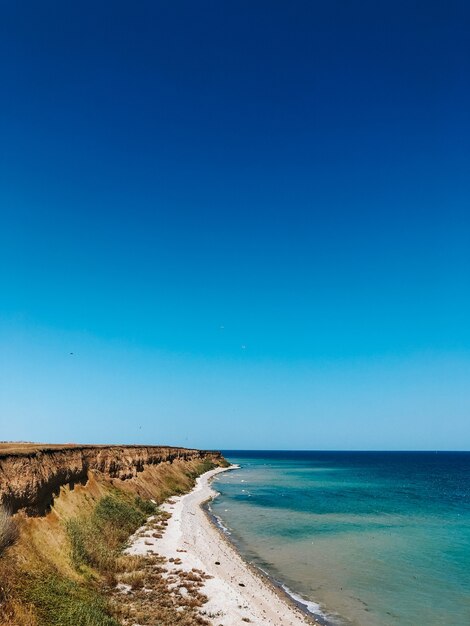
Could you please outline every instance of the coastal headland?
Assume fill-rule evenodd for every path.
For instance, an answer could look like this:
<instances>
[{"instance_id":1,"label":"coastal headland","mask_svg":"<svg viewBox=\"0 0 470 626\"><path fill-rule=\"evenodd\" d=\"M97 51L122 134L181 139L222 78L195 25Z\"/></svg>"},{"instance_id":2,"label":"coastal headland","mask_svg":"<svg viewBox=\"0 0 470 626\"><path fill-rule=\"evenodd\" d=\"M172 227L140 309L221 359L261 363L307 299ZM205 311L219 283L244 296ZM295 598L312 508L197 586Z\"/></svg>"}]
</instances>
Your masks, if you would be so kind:
<instances>
[{"instance_id":1,"label":"coastal headland","mask_svg":"<svg viewBox=\"0 0 470 626\"><path fill-rule=\"evenodd\" d=\"M165 446L107 445L88 445L68 444L62 445L19 443L0 443L0 503L6 506L13 513L23 509L30 515L45 513L51 506L55 497L59 495L61 488L73 488L77 485L86 485L92 473L96 473L104 480L115 481L116 486L135 490L141 497L150 496L155 492L152 486L152 475L155 469L165 464L212 460L216 463L223 461L219 452ZM154 478L158 485L158 475Z\"/></svg>"},{"instance_id":2,"label":"coastal headland","mask_svg":"<svg viewBox=\"0 0 470 626\"><path fill-rule=\"evenodd\" d=\"M160 446L111 446L24 444L4 444L0 445L0 626L216 626L233 626L251 622L260 626L298 626L314 623L259 573L243 561L235 549L210 520L202 505L216 494L209 483L217 473L230 468L220 452Z\"/></svg>"},{"instance_id":3,"label":"coastal headland","mask_svg":"<svg viewBox=\"0 0 470 626\"><path fill-rule=\"evenodd\" d=\"M151 516L160 516L159 505L171 496L189 492L200 474L216 467L228 465L219 452L163 446L112 446L28 444L2 443L0 447L0 626L115 626L134 623L191 626L206 623L199 621L198 607L193 598L181 602L159 575L157 559L140 559L122 555L128 538ZM132 579L133 593L139 594L145 577L157 592L148 615L136 612L136 602L119 592L119 585Z\"/></svg>"}]
</instances>

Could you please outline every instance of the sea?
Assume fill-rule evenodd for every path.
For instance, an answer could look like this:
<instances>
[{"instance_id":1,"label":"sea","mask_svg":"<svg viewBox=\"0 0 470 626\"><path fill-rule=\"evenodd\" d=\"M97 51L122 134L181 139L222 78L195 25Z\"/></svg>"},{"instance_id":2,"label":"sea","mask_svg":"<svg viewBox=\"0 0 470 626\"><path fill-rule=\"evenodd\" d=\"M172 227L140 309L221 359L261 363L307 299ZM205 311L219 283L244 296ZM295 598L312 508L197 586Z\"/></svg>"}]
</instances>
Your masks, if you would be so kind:
<instances>
[{"instance_id":1,"label":"sea","mask_svg":"<svg viewBox=\"0 0 470 626\"><path fill-rule=\"evenodd\" d=\"M232 463L240 465L240 469L223 473L215 478L214 487L220 494L210 505L212 514L245 559L260 569L296 601L327 625L396 626L470 626L470 452L327 452L305 451L243 451L227 450L222 453Z\"/></svg>"}]
</instances>

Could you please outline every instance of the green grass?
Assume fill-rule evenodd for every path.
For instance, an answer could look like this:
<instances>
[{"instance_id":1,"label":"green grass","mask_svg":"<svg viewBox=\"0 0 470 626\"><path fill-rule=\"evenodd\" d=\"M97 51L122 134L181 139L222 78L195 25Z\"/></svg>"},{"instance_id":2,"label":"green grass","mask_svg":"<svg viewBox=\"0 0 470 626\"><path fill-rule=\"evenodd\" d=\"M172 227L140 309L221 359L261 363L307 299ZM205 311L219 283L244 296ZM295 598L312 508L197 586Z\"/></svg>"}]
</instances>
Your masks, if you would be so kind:
<instances>
[{"instance_id":1,"label":"green grass","mask_svg":"<svg viewBox=\"0 0 470 626\"><path fill-rule=\"evenodd\" d=\"M129 536L145 523L147 518L156 511L155 505L138 497L129 497L119 492L101 498L90 516L86 517L73 518L67 522L67 529L71 547L71 561L75 568L79 569L85 565L96 568L100 573L108 573L113 571L115 566L115 560Z\"/></svg>"},{"instance_id":2,"label":"green grass","mask_svg":"<svg viewBox=\"0 0 470 626\"><path fill-rule=\"evenodd\" d=\"M77 570L88 578L88 582L76 582L52 572L40 578L32 578L25 587L26 591L26 600L36 607L41 626L118 626L119 624L110 614L104 597L97 588L100 575L110 576L116 571L116 560L129 536L139 528L156 509L152 502L117 491L100 499L90 515L69 519L66 526L71 548L70 553L71 562Z\"/></svg>"},{"instance_id":3,"label":"green grass","mask_svg":"<svg viewBox=\"0 0 470 626\"><path fill-rule=\"evenodd\" d=\"M43 578L33 579L27 588L27 600L35 605L40 622L45 626L119 626L119 622L110 616L104 599L97 591L90 587L72 581L53 573Z\"/></svg>"},{"instance_id":4,"label":"green grass","mask_svg":"<svg viewBox=\"0 0 470 626\"><path fill-rule=\"evenodd\" d=\"M190 473L190 477L194 479L201 475L202 474L215 468L216 466L211 460L207 459L204 459L206 460L200 462L197 466L195 470Z\"/></svg>"}]
</instances>

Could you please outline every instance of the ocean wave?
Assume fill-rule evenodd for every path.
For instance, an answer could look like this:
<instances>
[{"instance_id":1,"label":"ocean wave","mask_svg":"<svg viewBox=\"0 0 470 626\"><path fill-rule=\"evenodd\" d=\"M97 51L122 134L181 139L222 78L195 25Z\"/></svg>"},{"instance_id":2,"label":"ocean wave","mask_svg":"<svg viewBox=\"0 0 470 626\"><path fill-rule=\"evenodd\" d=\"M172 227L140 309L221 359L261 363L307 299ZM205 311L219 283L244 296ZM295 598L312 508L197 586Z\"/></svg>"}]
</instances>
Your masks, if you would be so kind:
<instances>
[{"instance_id":1,"label":"ocean wave","mask_svg":"<svg viewBox=\"0 0 470 626\"><path fill-rule=\"evenodd\" d=\"M215 514L210 506L211 505L207 505L207 510L209 513L211 518L214 523L225 535L230 536L232 534L230 530L224 524L222 520L219 516Z\"/></svg>"},{"instance_id":2,"label":"ocean wave","mask_svg":"<svg viewBox=\"0 0 470 626\"><path fill-rule=\"evenodd\" d=\"M331 617L322 611L320 605L313 601L307 600L287 587L286 585L281 583L280 585L281 589L299 605L314 617L321 620L324 624L332 624L338 622L332 622Z\"/></svg>"}]
</instances>

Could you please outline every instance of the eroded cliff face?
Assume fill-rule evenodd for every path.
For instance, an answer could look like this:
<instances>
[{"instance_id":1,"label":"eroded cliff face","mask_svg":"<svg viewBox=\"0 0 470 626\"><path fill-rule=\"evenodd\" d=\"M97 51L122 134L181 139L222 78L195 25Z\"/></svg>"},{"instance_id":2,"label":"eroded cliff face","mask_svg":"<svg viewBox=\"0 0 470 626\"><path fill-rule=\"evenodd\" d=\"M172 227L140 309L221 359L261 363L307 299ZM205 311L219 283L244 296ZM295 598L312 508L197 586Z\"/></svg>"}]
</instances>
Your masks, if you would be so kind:
<instances>
[{"instance_id":1,"label":"eroded cliff face","mask_svg":"<svg viewBox=\"0 0 470 626\"><path fill-rule=\"evenodd\" d=\"M61 487L67 485L72 488L77 484L86 484L89 478L90 472L96 472L104 477L121 481L131 480L150 466L166 463L171 463L175 461L210 460L219 463L224 461L220 453L181 448L153 446L71 446L25 446L23 451L20 446L13 450L0 448L0 502L5 505L13 512L23 509L30 515L44 514L50 507Z\"/></svg>"}]
</instances>

